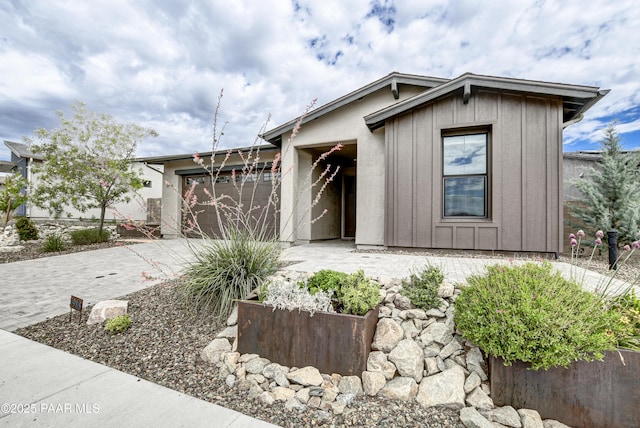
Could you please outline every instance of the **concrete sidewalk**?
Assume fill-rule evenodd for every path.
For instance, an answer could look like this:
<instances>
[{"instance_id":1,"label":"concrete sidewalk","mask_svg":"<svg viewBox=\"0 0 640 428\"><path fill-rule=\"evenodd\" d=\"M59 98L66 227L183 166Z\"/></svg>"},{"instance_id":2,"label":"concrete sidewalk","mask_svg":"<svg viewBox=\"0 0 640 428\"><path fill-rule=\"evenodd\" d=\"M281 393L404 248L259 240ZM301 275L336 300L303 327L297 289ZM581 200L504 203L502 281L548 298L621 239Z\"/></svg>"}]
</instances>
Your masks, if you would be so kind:
<instances>
[{"instance_id":1,"label":"concrete sidewalk","mask_svg":"<svg viewBox=\"0 0 640 428\"><path fill-rule=\"evenodd\" d=\"M71 294L84 298L85 306L102 300L115 298L144 288L179 273L191 254L184 240L165 240L154 242L58 256L0 265L0 427L67 427L72 426L95 427L115 426L120 427L160 426L183 427L206 426L237 428L258 428L275 426L243 414L169 389L116 370L32 341L8 332L68 312ZM144 278L143 272L158 279Z\"/></svg>"},{"instance_id":2,"label":"concrete sidewalk","mask_svg":"<svg viewBox=\"0 0 640 428\"><path fill-rule=\"evenodd\" d=\"M116 370L32 341L0 329L0 427L63 427L80 426L88 428L115 427L186 427L209 426L235 428L267 428L273 425L211 403L169 389Z\"/></svg>"}]
</instances>

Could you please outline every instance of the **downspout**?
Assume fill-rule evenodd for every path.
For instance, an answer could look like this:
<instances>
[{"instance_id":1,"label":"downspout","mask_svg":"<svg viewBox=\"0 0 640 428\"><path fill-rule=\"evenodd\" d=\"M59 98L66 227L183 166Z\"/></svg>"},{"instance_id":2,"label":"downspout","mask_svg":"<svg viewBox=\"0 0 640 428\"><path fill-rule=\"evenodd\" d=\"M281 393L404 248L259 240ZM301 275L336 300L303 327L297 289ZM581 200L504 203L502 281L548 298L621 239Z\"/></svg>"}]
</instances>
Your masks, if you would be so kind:
<instances>
[{"instance_id":1,"label":"downspout","mask_svg":"<svg viewBox=\"0 0 640 428\"><path fill-rule=\"evenodd\" d=\"M33 158L28 158L27 165L27 181L28 185L27 190L27 194L29 194L30 187L33 185L33 176L32 172L33 164ZM29 197L25 205L25 216L31 219L32 203Z\"/></svg>"},{"instance_id":2,"label":"downspout","mask_svg":"<svg viewBox=\"0 0 640 428\"><path fill-rule=\"evenodd\" d=\"M579 122L584 118L584 114L582 113L579 114L579 115L572 119L566 122L563 122L562 130L563 128L563 130L567 128L569 126Z\"/></svg>"}]
</instances>

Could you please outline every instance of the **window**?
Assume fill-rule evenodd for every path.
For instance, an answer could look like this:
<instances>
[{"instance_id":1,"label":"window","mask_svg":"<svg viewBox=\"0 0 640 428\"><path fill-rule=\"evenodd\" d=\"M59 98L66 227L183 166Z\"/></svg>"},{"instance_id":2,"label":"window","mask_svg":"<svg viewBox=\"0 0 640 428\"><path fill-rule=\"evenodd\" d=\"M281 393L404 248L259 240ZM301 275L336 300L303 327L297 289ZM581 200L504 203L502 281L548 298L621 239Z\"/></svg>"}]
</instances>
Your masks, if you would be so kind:
<instances>
[{"instance_id":1,"label":"window","mask_svg":"<svg viewBox=\"0 0 640 428\"><path fill-rule=\"evenodd\" d=\"M465 217L484 218L488 217L488 132L459 135L443 136L443 217Z\"/></svg>"},{"instance_id":2,"label":"window","mask_svg":"<svg viewBox=\"0 0 640 428\"><path fill-rule=\"evenodd\" d=\"M199 176L201 177L187 177L186 182L187 185L192 185L195 183L200 184L204 184L205 182L205 177L203 176Z\"/></svg>"}]
</instances>

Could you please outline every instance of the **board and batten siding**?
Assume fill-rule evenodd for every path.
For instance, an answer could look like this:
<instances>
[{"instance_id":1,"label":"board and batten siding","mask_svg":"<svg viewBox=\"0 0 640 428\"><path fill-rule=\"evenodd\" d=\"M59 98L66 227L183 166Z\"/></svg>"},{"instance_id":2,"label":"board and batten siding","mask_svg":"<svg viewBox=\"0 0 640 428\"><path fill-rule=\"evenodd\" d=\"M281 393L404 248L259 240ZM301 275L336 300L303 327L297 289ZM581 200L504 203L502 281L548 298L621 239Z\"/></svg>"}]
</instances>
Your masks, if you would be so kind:
<instances>
[{"instance_id":1,"label":"board and batten siding","mask_svg":"<svg viewBox=\"0 0 640 428\"><path fill-rule=\"evenodd\" d=\"M386 194L385 245L395 247L409 247L508 251L557 252L561 250L562 230L562 104L561 98L536 96L475 89L467 104L463 103L462 94L454 94L386 122ZM489 130L488 161L488 219L447 219L443 218L442 163L442 133L447 131L483 127Z\"/></svg>"}]
</instances>

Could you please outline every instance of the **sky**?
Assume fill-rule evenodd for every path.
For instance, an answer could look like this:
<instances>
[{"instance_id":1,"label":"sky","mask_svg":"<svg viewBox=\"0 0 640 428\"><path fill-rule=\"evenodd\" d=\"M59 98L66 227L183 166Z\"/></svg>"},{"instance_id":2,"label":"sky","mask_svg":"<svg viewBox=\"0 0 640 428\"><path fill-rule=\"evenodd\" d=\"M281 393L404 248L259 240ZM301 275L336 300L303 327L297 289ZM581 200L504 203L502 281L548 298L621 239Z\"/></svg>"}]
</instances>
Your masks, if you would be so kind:
<instances>
[{"instance_id":1,"label":"sky","mask_svg":"<svg viewBox=\"0 0 640 428\"><path fill-rule=\"evenodd\" d=\"M20 142L37 128L54 129L60 124L55 111L68 113L74 101L84 101L90 110L113 115L118 120L156 129L159 135L138 144L138 157L204 152L212 149L213 117L219 95L223 91L218 121L226 124L219 148L250 146L262 130L272 128L299 116L315 98L320 106L395 71L451 79L467 72L479 74L595 86L612 91L586 113L584 120L564 131L564 151L597 150L606 124L615 120L625 149L640 148L640 9L634 0L523 0L459 1L421 0L90 0L2 0L0 8L0 139ZM0 143L0 160L10 160L10 151Z\"/></svg>"}]
</instances>

